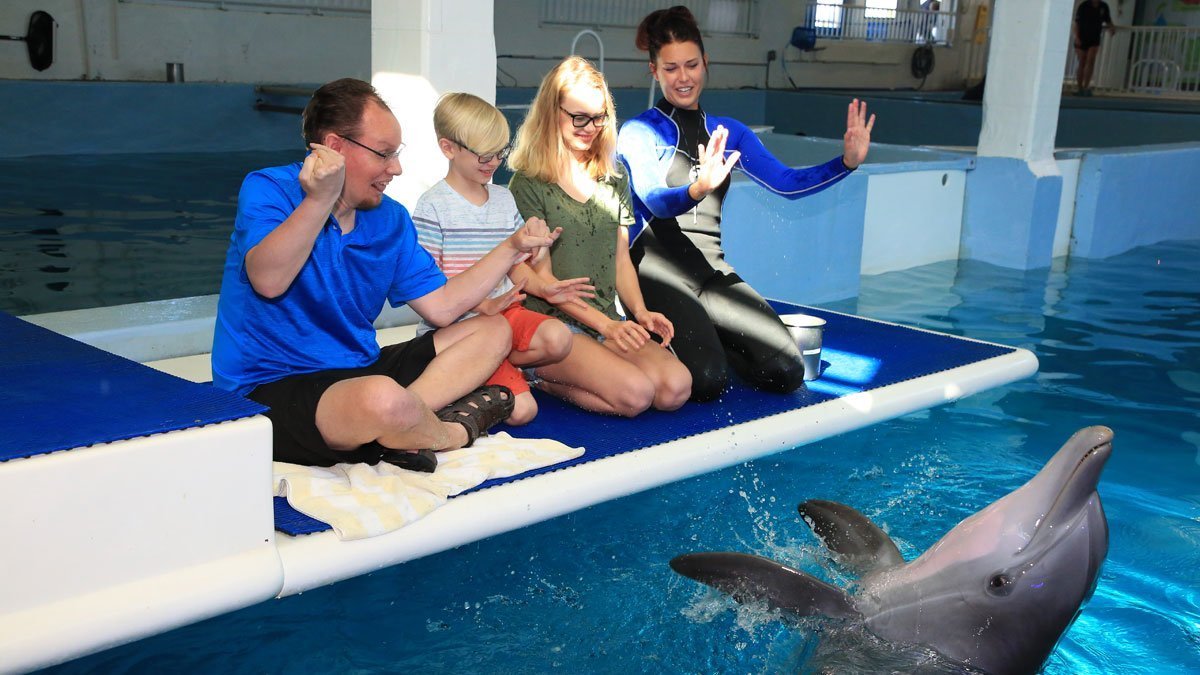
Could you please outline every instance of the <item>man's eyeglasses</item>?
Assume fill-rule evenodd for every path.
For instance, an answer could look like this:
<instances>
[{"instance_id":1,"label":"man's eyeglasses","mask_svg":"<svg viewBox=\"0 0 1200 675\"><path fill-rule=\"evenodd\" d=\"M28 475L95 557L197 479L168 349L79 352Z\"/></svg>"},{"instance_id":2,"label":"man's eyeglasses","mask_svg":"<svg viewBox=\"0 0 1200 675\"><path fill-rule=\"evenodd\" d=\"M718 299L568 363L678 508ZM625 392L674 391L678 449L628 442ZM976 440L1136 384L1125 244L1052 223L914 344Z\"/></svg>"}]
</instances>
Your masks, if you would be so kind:
<instances>
[{"instance_id":1,"label":"man's eyeglasses","mask_svg":"<svg viewBox=\"0 0 1200 675\"><path fill-rule=\"evenodd\" d=\"M602 128L607 125L608 114L604 113L593 116L585 114L573 113L560 106L560 110L571 118L573 126L577 128L584 128L590 123L597 129Z\"/></svg>"},{"instance_id":2,"label":"man's eyeglasses","mask_svg":"<svg viewBox=\"0 0 1200 675\"><path fill-rule=\"evenodd\" d=\"M394 152L387 153L376 150L348 136L340 136L344 139L358 146L367 150L386 162L393 159L399 160L399 156L406 146L402 142Z\"/></svg>"},{"instance_id":3,"label":"man's eyeglasses","mask_svg":"<svg viewBox=\"0 0 1200 675\"><path fill-rule=\"evenodd\" d=\"M456 140L451 141L470 152L476 156L480 164L485 164L489 163L495 159L499 159L502 163L511 152L512 147L508 146L496 152L486 154L482 154L463 143Z\"/></svg>"}]
</instances>

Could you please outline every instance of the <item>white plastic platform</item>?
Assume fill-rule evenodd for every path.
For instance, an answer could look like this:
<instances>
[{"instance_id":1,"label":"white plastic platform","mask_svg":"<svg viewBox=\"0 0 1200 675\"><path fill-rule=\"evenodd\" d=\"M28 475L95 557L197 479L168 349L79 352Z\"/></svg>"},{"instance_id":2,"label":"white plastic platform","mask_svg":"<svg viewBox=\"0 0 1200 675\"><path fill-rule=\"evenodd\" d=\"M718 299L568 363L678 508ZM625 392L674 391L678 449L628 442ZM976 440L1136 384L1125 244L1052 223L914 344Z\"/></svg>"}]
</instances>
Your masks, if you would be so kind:
<instances>
[{"instance_id":1,"label":"white plastic platform","mask_svg":"<svg viewBox=\"0 0 1200 675\"><path fill-rule=\"evenodd\" d=\"M977 363L528 478L460 496L423 519L396 532L366 540L340 542L332 531L294 537L273 532L270 422L260 417L0 463L0 523L9 541L0 568L0 671L21 671L51 665L269 599L294 594L516 529L602 502L809 443L1022 379L1037 371L1035 355L1020 349ZM136 342L143 355L171 357L146 364L192 381L210 380L208 354L179 355L154 343L153 334L178 339L180 317L188 331L211 331L203 322L176 316L146 321ZM119 325L100 327L91 320L88 337L103 345L130 331ZM400 325L379 330L381 344L410 338L415 327ZM68 333L64 316L42 316L31 319ZM153 307L133 315L154 317Z\"/></svg>"}]
</instances>

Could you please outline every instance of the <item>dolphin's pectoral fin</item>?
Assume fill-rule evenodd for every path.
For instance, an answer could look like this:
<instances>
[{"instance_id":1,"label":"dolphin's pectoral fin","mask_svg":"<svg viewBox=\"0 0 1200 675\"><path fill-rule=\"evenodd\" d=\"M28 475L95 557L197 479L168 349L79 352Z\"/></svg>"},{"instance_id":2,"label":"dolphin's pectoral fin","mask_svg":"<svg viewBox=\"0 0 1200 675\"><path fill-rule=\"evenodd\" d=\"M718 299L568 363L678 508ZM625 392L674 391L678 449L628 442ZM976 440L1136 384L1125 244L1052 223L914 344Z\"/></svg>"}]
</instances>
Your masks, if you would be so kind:
<instances>
[{"instance_id":1,"label":"dolphin's pectoral fin","mask_svg":"<svg viewBox=\"0 0 1200 675\"><path fill-rule=\"evenodd\" d=\"M862 618L844 591L799 571L760 556L728 552L711 552L681 555L671 560L670 565L676 572L727 593L740 603L765 600L770 608L801 616L823 615L834 618Z\"/></svg>"},{"instance_id":2,"label":"dolphin's pectoral fin","mask_svg":"<svg viewBox=\"0 0 1200 675\"><path fill-rule=\"evenodd\" d=\"M798 510L817 536L828 549L840 556L839 562L860 576L872 571L902 564L904 560L897 547L891 538L861 513L850 507L836 502L820 500L809 500L799 505Z\"/></svg>"}]
</instances>

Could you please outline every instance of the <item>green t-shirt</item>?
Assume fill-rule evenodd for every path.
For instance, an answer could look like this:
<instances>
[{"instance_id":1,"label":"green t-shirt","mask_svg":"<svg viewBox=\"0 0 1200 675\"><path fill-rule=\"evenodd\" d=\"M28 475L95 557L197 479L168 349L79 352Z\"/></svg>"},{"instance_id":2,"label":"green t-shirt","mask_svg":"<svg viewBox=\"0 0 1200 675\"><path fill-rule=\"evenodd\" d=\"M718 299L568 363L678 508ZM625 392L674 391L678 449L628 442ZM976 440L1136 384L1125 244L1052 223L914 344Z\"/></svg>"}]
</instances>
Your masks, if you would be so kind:
<instances>
[{"instance_id":1,"label":"green t-shirt","mask_svg":"<svg viewBox=\"0 0 1200 675\"><path fill-rule=\"evenodd\" d=\"M633 226L634 218L627 176L618 164L619 175L599 181L593 196L585 203L578 202L557 185L530 178L519 172L513 176L508 186L523 218L538 217L544 219L550 229L562 227L563 233L551 248L552 269L558 279L589 277L595 288L596 297L586 301L611 319L620 319L616 306L615 260L618 238L618 226ZM595 333L552 305L539 298L530 295L524 304L528 309L546 314Z\"/></svg>"}]
</instances>

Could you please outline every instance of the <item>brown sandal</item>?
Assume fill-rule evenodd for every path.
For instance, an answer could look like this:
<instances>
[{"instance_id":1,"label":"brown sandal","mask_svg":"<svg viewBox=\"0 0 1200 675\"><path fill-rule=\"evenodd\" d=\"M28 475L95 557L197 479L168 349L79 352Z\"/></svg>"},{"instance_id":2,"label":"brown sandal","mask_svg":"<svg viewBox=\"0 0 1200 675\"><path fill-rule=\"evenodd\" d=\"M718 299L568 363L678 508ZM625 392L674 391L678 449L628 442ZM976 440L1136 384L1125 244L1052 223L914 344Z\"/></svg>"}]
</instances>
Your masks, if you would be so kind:
<instances>
[{"instance_id":1,"label":"brown sandal","mask_svg":"<svg viewBox=\"0 0 1200 675\"><path fill-rule=\"evenodd\" d=\"M467 433L468 441L463 447L471 447L478 437L486 434L491 427L507 418L512 414L515 404L515 397L510 389L501 385L489 385L479 387L445 408L437 412L437 416L441 421L459 423L464 427Z\"/></svg>"}]
</instances>

